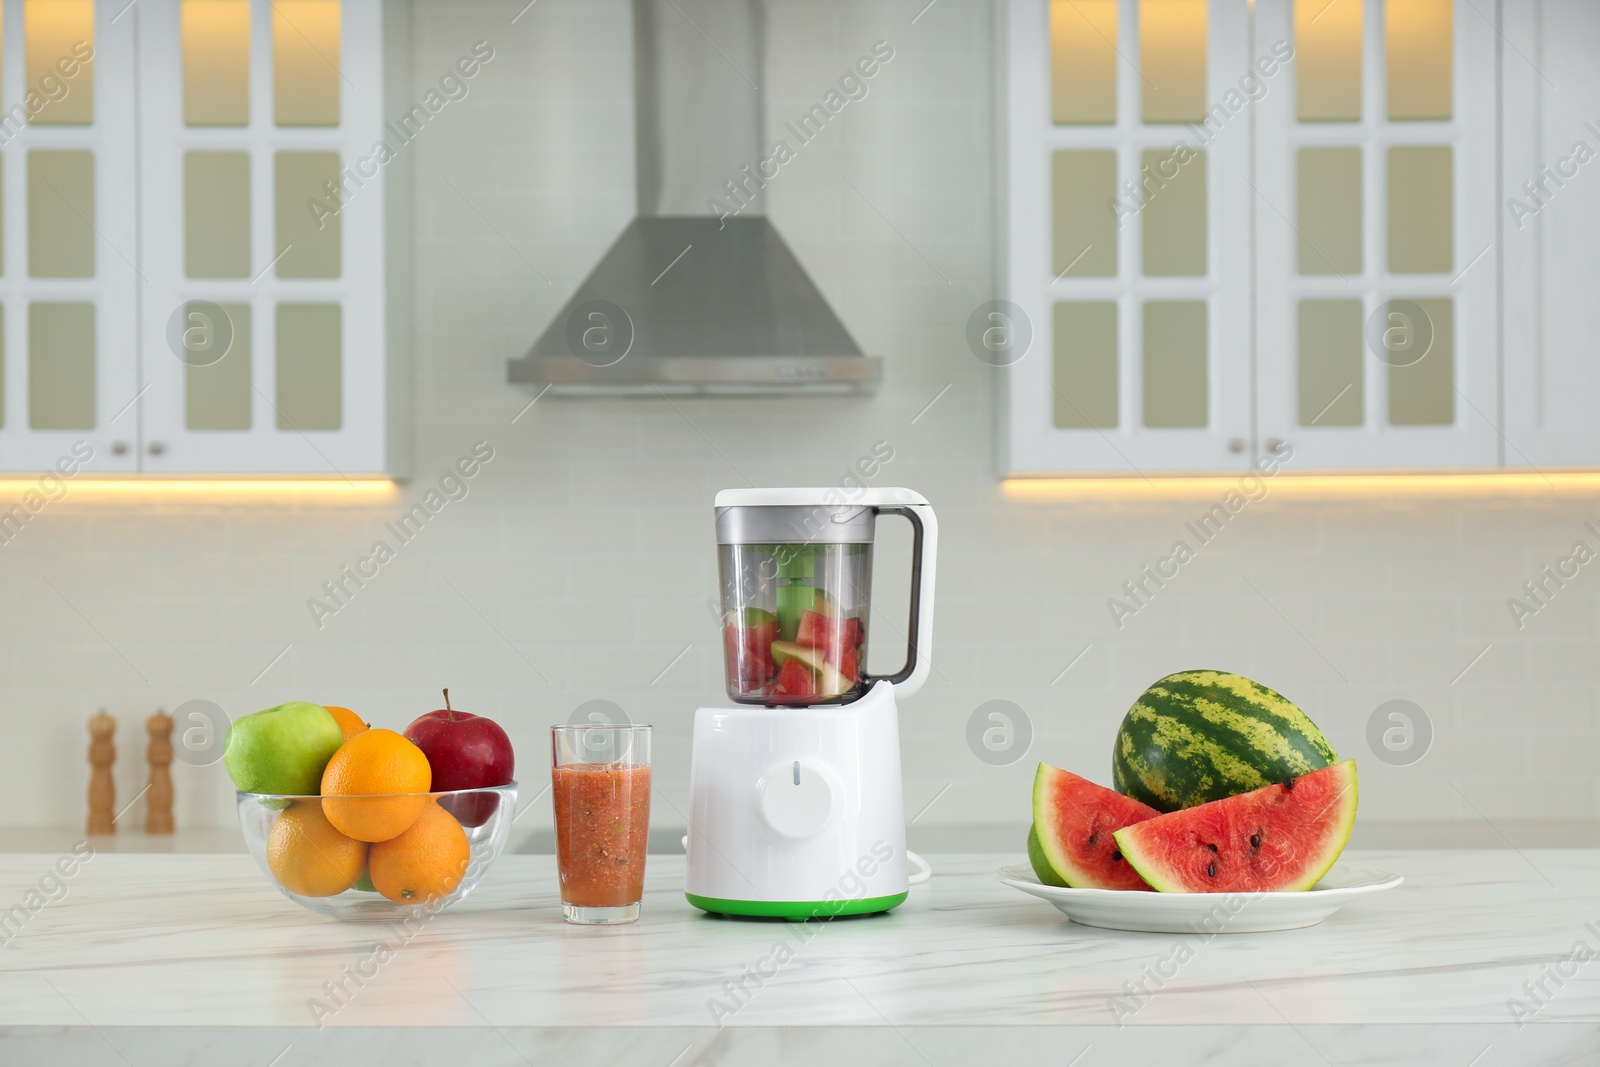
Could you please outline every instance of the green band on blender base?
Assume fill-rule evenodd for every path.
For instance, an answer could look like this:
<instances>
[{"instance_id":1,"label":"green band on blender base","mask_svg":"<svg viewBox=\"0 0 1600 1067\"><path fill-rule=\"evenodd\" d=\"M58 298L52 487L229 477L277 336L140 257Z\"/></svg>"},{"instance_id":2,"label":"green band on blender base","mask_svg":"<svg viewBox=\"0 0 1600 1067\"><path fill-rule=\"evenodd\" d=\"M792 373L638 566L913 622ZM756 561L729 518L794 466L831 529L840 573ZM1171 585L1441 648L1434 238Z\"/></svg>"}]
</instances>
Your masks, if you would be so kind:
<instances>
[{"instance_id":1,"label":"green band on blender base","mask_svg":"<svg viewBox=\"0 0 1600 1067\"><path fill-rule=\"evenodd\" d=\"M815 918L829 918L842 915L857 915L884 912L898 906L908 898L908 891L885 896L856 899L841 898L835 901L792 902L772 901L750 901L713 898L686 893L686 898L692 906L710 913L744 916L778 918L799 922Z\"/></svg>"}]
</instances>

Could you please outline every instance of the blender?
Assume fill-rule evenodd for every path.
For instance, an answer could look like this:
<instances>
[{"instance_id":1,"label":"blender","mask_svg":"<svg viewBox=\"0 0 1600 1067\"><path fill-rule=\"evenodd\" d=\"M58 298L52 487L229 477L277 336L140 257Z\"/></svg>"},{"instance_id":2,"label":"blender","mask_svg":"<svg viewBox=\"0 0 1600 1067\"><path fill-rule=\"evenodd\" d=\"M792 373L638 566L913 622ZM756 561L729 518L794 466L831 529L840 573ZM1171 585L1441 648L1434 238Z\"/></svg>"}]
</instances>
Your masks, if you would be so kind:
<instances>
[{"instance_id":1,"label":"blender","mask_svg":"<svg viewBox=\"0 0 1600 1067\"><path fill-rule=\"evenodd\" d=\"M896 701L919 690L929 672L937 531L935 515L925 497L904 488L868 489L842 504L838 488L726 490L715 497L727 706L701 707L694 716L685 893L692 906L716 914L808 919L887 911L904 901L909 892ZM890 675L866 673L871 601L872 552L877 518L884 515L904 517L912 526L913 550L904 665Z\"/></svg>"}]
</instances>

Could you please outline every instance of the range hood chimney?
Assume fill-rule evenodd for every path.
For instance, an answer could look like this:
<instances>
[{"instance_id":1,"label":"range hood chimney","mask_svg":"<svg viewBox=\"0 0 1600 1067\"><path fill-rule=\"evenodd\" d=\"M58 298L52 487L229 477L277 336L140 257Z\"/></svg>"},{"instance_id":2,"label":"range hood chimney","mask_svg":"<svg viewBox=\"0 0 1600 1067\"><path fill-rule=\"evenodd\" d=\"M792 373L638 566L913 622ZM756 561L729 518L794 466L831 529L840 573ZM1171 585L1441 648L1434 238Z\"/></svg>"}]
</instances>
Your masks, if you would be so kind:
<instances>
[{"instance_id":1,"label":"range hood chimney","mask_svg":"<svg viewBox=\"0 0 1600 1067\"><path fill-rule=\"evenodd\" d=\"M865 356L764 213L764 162L771 152L763 140L765 18L761 0L634 0L637 214L531 348L509 366L509 379L568 393L760 393L873 391L882 379L882 359Z\"/></svg>"}]
</instances>

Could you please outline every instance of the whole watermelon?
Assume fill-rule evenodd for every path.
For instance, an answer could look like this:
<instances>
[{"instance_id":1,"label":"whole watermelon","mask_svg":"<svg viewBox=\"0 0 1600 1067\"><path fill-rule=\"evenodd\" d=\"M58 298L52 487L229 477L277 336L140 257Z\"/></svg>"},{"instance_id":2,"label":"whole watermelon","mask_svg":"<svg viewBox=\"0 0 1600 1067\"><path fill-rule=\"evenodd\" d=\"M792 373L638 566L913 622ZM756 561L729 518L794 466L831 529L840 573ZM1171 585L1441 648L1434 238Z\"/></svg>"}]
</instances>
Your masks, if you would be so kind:
<instances>
[{"instance_id":1,"label":"whole watermelon","mask_svg":"<svg viewBox=\"0 0 1600 1067\"><path fill-rule=\"evenodd\" d=\"M1131 706L1116 735L1113 756L1113 784L1118 791L1164 813L1244 793L1337 763L1338 756L1323 734L1299 708L1277 692L1241 676L1221 671L1185 671L1159 679Z\"/></svg>"}]
</instances>

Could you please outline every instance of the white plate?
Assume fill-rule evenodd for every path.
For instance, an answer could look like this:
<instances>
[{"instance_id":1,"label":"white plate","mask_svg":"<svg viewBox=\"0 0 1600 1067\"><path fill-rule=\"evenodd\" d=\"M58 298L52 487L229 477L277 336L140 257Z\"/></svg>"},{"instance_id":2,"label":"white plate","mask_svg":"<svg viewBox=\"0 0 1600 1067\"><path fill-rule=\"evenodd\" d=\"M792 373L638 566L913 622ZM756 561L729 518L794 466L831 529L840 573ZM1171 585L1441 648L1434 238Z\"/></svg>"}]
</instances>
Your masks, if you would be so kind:
<instances>
[{"instance_id":1,"label":"white plate","mask_svg":"<svg viewBox=\"0 0 1600 1067\"><path fill-rule=\"evenodd\" d=\"M1029 864L1002 867L996 873L1001 882L1047 901L1077 923L1106 929L1183 934L1241 933L1297 929L1315 925L1355 898L1393 888L1403 881L1402 875L1338 862L1312 890L1301 892L1175 894L1139 891L1065 888L1042 885Z\"/></svg>"}]
</instances>

